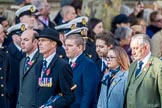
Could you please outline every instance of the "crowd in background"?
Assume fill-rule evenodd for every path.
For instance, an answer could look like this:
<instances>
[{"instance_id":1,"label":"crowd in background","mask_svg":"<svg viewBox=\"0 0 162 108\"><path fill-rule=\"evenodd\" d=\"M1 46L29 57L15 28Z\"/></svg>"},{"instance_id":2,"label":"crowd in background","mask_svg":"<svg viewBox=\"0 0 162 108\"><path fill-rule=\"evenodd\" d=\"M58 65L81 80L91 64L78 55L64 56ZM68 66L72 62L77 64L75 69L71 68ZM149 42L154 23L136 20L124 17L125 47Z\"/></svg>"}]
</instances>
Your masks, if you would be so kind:
<instances>
[{"instance_id":1,"label":"crowd in background","mask_svg":"<svg viewBox=\"0 0 162 108\"><path fill-rule=\"evenodd\" d=\"M50 19L50 5L47 0L25 0L21 1L17 0L17 4L21 7L15 11L14 16L11 16L5 12L0 16L0 103L3 108L85 108L148 108L152 107L161 108L162 106L162 48L162 14L160 8L156 7L146 7L143 2L136 2L134 5L133 10L124 4L121 7L121 12L112 18L110 30L106 30L104 27L103 19L94 18L90 18L81 15L82 0L77 0L61 1L61 8L54 19Z\"/></svg>"}]
</instances>

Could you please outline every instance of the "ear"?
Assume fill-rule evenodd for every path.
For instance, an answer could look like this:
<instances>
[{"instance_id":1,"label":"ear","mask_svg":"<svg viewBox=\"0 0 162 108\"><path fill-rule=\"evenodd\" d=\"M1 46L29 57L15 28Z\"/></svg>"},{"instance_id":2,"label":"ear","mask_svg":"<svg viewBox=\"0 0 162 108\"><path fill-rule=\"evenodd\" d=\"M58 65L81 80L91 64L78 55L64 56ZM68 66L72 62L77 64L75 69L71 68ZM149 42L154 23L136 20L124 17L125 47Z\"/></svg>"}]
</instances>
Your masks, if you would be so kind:
<instances>
[{"instance_id":1,"label":"ear","mask_svg":"<svg viewBox=\"0 0 162 108\"><path fill-rule=\"evenodd\" d=\"M80 50L83 50L84 49L83 45L80 45L78 46Z\"/></svg>"}]
</instances>

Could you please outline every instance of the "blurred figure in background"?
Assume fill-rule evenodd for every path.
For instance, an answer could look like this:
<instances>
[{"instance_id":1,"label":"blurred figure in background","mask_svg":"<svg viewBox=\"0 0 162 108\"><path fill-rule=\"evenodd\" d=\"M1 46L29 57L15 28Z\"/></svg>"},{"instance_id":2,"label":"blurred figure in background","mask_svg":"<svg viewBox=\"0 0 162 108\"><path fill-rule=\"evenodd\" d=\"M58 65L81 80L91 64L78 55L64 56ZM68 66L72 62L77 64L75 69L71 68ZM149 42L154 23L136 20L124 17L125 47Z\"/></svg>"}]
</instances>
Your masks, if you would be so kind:
<instances>
[{"instance_id":1,"label":"blurred figure in background","mask_svg":"<svg viewBox=\"0 0 162 108\"><path fill-rule=\"evenodd\" d=\"M114 35L116 29L121 26L126 26L130 27L130 21L129 17L124 14L120 14L116 16L115 16L112 21L111 24L111 31Z\"/></svg>"},{"instance_id":2,"label":"blurred figure in background","mask_svg":"<svg viewBox=\"0 0 162 108\"><path fill-rule=\"evenodd\" d=\"M140 18L136 18L131 24L131 28L133 31L132 30L132 35L139 34L146 34L146 24L144 19Z\"/></svg>"},{"instance_id":3,"label":"blurred figure in background","mask_svg":"<svg viewBox=\"0 0 162 108\"><path fill-rule=\"evenodd\" d=\"M146 33L151 39L153 36L153 35L162 29L162 14L161 13L157 11L153 11L150 15L150 26L149 24L146 29Z\"/></svg>"},{"instance_id":4,"label":"blurred figure in background","mask_svg":"<svg viewBox=\"0 0 162 108\"><path fill-rule=\"evenodd\" d=\"M33 0L32 3L35 7L36 6L37 9L39 14L40 14L38 17L39 21L44 25L44 28L53 28L54 30L55 24L55 23L50 20L49 16L51 7L47 0Z\"/></svg>"},{"instance_id":5,"label":"blurred figure in background","mask_svg":"<svg viewBox=\"0 0 162 108\"><path fill-rule=\"evenodd\" d=\"M129 57L130 61L132 61L131 55L130 42L132 35L132 29L128 28L130 27L124 26L120 26L122 27L118 27L115 32L114 39L115 37L115 45L117 45L123 48L124 48L127 53Z\"/></svg>"}]
</instances>

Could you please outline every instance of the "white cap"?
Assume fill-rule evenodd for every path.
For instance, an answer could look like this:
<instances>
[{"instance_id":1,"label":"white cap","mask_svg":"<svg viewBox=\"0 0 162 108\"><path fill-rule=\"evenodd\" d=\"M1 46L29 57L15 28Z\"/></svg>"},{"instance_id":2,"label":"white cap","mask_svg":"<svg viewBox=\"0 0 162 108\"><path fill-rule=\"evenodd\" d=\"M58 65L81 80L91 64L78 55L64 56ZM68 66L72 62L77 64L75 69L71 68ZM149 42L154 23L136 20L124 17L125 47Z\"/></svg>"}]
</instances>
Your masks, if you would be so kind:
<instances>
[{"instance_id":1,"label":"white cap","mask_svg":"<svg viewBox=\"0 0 162 108\"><path fill-rule=\"evenodd\" d=\"M36 8L34 5L26 5L28 6L24 6L19 9L15 12L15 15L18 17L20 17L24 15L32 15L32 13L35 13L37 9Z\"/></svg>"},{"instance_id":2,"label":"white cap","mask_svg":"<svg viewBox=\"0 0 162 108\"><path fill-rule=\"evenodd\" d=\"M79 27L81 28L77 28L72 30L65 34L65 36L67 36L71 34L78 34L85 35L85 32L89 30L88 29L87 27Z\"/></svg>"},{"instance_id":3,"label":"white cap","mask_svg":"<svg viewBox=\"0 0 162 108\"><path fill-rule=\"evenodd\" d=\"M27 29L28 29L28 24L24 23L20 23L15 25L14 25L7 29L7 35L12 34L14 34L21 33Z\"/></svg>"}]
</instances>

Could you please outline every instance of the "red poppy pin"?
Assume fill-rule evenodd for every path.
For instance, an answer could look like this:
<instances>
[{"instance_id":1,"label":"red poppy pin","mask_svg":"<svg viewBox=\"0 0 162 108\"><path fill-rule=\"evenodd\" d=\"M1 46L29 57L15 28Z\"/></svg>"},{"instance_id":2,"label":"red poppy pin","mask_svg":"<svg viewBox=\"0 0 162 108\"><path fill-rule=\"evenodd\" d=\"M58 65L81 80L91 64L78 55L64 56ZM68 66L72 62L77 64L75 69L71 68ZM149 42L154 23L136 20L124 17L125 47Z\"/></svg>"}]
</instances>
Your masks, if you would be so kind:
<instances>
[{"instance_id":1,"label":"red poppy pin","mask_svg":"<svg viewBox=\"0 0 162 108\"><path fill-rule=\"evenodd\" d=\"M146 69L148 68L153 64L149 62L146 64L146 68L145 66L144 71L148 70Z\"/></svg>"},{"instance_id":2,"label":"red poppy pin","mask_svg":"<svg viewBox=\"0 0 162 108\"><path fill-rule=\"evenodd\" d=\"M31 61L30 62L29 60L28 65L32 66L34 62L34 60Z\"/></svg>"},{"instance_id":3,"label":"red poppy pin","mask_svg":"<svg viewBox=\"0 0 162 108\"><path fill-rule=\"evenodd\" d=\"M76 66L76 63L74 61L71 66L73 68L77 67Z\"/></svg>"},{"instance_id":4,"label":"red poppy pin","mask_svg":"<svg viewBox=\"0 0 162 108\"><path fill-rule=\"evenodd\" d=\"M149 62L145 65L148 67L149 67L153 64Z\"/></svg>"},{"instance_id":5,"label":"red poppy pin","mask_svg":"<svg viewBox=\"0 0 162 108\"><path fill-rule=\"evenodd\" d=\"M50 73L50 69L47 69L46 72L47 77Z\"/></svg>"}]
</instances>

